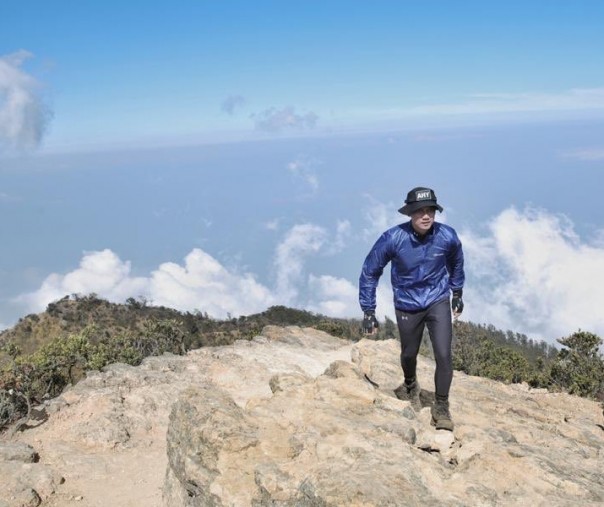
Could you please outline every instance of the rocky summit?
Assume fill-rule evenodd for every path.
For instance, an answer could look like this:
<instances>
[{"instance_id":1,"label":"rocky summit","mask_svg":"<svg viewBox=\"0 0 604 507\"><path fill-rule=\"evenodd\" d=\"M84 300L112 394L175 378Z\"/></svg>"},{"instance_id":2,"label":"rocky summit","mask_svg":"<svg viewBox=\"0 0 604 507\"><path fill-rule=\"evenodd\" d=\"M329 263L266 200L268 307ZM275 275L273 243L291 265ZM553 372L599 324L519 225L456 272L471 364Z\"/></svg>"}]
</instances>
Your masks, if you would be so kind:
<instances>
[{"instance_id":1,"label":"rocky summit","mask_svg":"<svg viewBox=\"0 0 604 507\"><path fill-rule=\"evenodd\" d=\"M419 357L418 374L421 390L421 408L396 398L392 392L403 381L396 340L347 342L310 328L267 326L257 338L227 346L201 348L185 355L147 358L139 368L116 364L93 374L36 410L38 417L0 442L0 506L116 506L127 507L234 506L486 506L567 506L604 504L604 422L599 404L582 398L496 382L455 372L450 400L455 431L435 430L430 424L430 407L433 401L433 361Z\"/></svg>"}]
</instances>

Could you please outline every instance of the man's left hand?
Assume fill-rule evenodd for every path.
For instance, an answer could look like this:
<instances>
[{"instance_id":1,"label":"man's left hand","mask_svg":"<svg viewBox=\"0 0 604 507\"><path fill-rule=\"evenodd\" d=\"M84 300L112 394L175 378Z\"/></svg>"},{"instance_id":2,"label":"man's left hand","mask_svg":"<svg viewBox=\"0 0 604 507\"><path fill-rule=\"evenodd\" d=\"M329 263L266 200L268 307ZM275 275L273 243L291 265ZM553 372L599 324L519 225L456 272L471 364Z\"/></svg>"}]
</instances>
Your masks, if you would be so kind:
<instances>
[{"instance_id":1,"label":"man's left hand","mask_svg":"<svg viewBox=\"0 0 604 507\"><path fill-rule=\"evenodd\" d=\"M454 320L463 312L464 306L462 297L463 293L461 289L459 290L454 290L451 304Z\"/></svg>"}]
</instances>

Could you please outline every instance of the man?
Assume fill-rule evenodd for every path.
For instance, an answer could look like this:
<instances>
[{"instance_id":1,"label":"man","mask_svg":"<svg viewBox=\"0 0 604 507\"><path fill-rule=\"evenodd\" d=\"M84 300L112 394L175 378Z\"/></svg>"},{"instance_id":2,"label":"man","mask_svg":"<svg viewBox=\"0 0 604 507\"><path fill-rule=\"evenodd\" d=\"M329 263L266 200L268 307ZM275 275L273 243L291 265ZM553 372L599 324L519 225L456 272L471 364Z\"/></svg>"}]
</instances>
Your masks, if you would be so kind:
<instances>
[{"instance_id":1,"label":"man","mask_svg":"<svg viewBox=\"0 0 604 507\"><path fill-rule=\"evenodd\" d=\"M436 211L443 212L432 189L424 187L416 187L408 193L404 205L399 212L410 217L410 221L391 228L382 234L366 257L359 280L359 301L364 314L363 327L365 333L372 334L377 332L378 323L375 316L377 285L386 265L391 262L391 280L396 315L401 344L401 364L404 375L404 383L395 390L397 397L410 399L415 407L420 406L420 387L416 377L417 358L424 329L427 324L435 356L435 402L431 410L433 425L438 429L453 430L453 423L449 410L449 392L453 374L452 363L452 328L451 307L455 319L463 312L462 290L464 283L463 255L461 243L453 227L435 221ZM453 296L450 306L450 291Z\"/></svg>"}]
</instances>

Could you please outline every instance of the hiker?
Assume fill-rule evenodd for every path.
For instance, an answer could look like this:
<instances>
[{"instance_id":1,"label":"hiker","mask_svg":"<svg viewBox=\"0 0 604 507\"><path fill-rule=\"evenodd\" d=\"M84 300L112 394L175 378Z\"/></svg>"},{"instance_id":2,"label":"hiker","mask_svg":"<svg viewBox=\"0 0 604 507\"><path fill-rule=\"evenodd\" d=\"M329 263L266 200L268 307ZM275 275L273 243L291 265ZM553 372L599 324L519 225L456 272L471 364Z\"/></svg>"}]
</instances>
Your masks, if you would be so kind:
<instances>
[{"instance_id":1,"label":"hiker","mask_svg":"<svg viewBox=\"0 0 604 507\"><path fill-rule=\"evenodd\" d=\"M435 359L435 402L431 409L432 423L437 429L454 430L449 408L449 392L453 374L452 363L452 309L455 320L462 312L464 307L462 296L464 282L463 255L462 246L454 228L435 221L436 211L443 212L432 189L424 187L416 187L409 192L403 206L397 211L410 217L409 221L391 228L382 234L366 257L359 280L359 303L364 314L363 329L366 334L375 334L379 325L375 315L377 285L386 265L391 262L391 283L393 291L395 310L401 345L401 363L405 382L394 391L398 398L411 400L413 407L420 407L420 388L416 375L417 356L420 348L424 329L427 324Z\"/></svg>"}]
</instances>

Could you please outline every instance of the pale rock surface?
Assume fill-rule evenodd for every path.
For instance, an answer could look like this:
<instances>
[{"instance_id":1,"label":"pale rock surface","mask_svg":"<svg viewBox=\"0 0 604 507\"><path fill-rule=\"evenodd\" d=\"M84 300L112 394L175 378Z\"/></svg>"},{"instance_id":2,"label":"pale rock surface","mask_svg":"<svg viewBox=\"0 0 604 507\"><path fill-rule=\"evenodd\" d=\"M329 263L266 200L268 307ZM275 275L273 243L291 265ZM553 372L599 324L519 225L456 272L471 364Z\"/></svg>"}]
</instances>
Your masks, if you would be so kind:
<instances>
[{"instance_id":1,"label":"pale rock surface","mask_svg":"<svg viewBox=\"0 0 604 507\"><path fill-rule=\"evenodd\" d=\"M0 477L11 484L25 475L5 466L29 467L52 474L44 480L20 482L22 499L10 498L5 488L0 489L0 506L32 505L63 506L177 507L182 506L396 506L401 505L534 506L604 505L604 422L599 404L578 397L530 389L525 385L507 385L455 372L450 406L456 426L454 433L431 428L429 406L433 396L433 362L420 356L418 368L423 408L417 413L408 402L396 399L391 391L402 382L397 341L349 343L312 329L266 327L253 341L192 351L186 356L165 356L147 359L139 368L116 364L87 378L47 405L48 420L13 436L13 442L32 446L0 451Z\"/></svg>"},{"instance_id":2,"label":"pale rock surface","mask_svg":"<svg viewBox=\"0 0 604 507\"><path fill-rule=\"evenodd\" d=\"M36 507L41 504L42 498L52 495L63 481L62 477L46 465L38 464L39 457L36 451L29 445L18 442L10 442L0 441L0 481L1 487L0 492L0 507Z\"/></svg>"}]
</instances>

